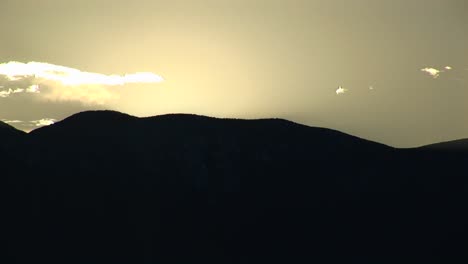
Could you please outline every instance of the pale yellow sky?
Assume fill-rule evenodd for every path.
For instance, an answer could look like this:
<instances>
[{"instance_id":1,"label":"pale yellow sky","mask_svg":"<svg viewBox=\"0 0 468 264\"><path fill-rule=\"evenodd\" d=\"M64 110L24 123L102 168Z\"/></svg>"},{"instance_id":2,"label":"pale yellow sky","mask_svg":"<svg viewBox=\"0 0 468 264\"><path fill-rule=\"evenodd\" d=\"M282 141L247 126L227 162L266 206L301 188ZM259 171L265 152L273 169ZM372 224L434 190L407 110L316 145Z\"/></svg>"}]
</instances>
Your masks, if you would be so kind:
<instances>
[{"instance_id":1,"label":"pale yellow sky","mask_svg":"<svg viewBox=\"0 0 468 264\"><path fill-rule=\"evenodd\" d=\"M59 120L75 112L90 109L112 109L140 116L182 112L224 117L282 117L314 126L324 126L395 146L412 146L453 139L468 137L468 121L465 115L468 111L468 33L468 3L464 0L395 0L295 0L291 1L269 0L189 0L185 1L163 0L88 0L74 1L52 0L3 0L0 4L0 63L37 61L105 75L115 74L122 75L140 72L151 72L165 77L162 83L101 87L117 97L100 104L79 101L46 100L44 94L22 93L1 97L1 92L20 84L0 78L0 119L29 121L50 118ZM70 93L91 91L91 87L44 87L44 89ZM432 76L423 68L433 68L441 71L437 77ZM348 90L344 93L336 94L338 86Z\"/></svg>"}]
</instances>

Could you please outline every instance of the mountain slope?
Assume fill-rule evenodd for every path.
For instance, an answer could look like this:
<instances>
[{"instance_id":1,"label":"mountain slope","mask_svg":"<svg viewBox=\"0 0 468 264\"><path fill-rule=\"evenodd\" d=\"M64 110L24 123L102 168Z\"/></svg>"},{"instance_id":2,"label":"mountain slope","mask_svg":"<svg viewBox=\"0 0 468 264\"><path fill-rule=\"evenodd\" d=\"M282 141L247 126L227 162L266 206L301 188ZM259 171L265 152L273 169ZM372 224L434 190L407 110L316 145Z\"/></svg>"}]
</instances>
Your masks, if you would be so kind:
<instances>
[{"instance_id":1,"label":"mountain slope","mask_svg":"<svg viewBox=\"0 0 468 264\"><path fill-rule=\"evenodd\" d=\"M421 147L421 149L431 150L436 151L436 150L440 151L459 152L464 152L468 153L468 139L458 139L460 140L455 140L444 142L437 143L424 146Z\"/></svg>"},{"instance_id":2,"label":"mountain slope","mask_svg":"<svg viewBox=\"0 0 468 264\"><path fill-rule=\"evenodd\" d=\"M8 199L8 230L5 237L8 247L6 263L30 263L39 261L50 263L265 263L340 263L344 262L359 263L445 263L467 258L464 252L467 218L465 214L468 169L464 167L466 155L458 153L447 155L424 149L399 150L329 129L309 127L279 119L245 120L221 119L182 114L138 118L112 111L79 113L53 125L32 131L16 147L22 151L9 180L4 202Z\"/></svg>"},{"instance_id":3,"label":"mountain slope","mask_svg":"<svg viewBox=\"0 0 468 264\"><path fill-rule=\"evenodd\" d=\"M25 133L25 132L18 130L11 126L5 123L0 121L0 137L5 140L1 140L4 141L9 140L14 137L19 137L26 134Z\"/></svg>"},{"instance_id":4,"label":"mountain slope","mask_svg":"<svg viewBox=\"0 0 468 264\"><path fill-rule=\"evenodd\" d=\"M348 166L351 171L375 159L373 152L391 153L392 148L329 129L308 127L279 119L248 120L219 119L200 116L179 114L175 115L167 115L140 119L119 113L108 111L104 112L88 112L77 114L52 126L42 128L32 132L28 137L32 156L40 156L61 165L72 166L74 162L88 160L92 162L99 160L102 166L122 166L121 170L130 172L135 165L148 174L154 173L153 163L168 171L170 164L185 172L176 175L185 178L194 169L205 170L217 164L233 167L230 171L225 171L228 176L215 174L211 176L201 171L194 174L200 177L214 177L213 181L207 179L177 179L190 186L194 185L193 181L210 182L229 181L241 181L236 176L245 174L234 170L272 170L275 175L282 171L287 174L289 170L301 171L305 169L310 170L310 160L316 163L314 170L323 174L327 169L331 172L340 168L335 165ZM270 172L263 171L254 179L250 179L250 188L265 188L264 179ZM278 181L277 185L283 188L298 188L302 185L283 183L281 179L271 177L268 182ZM344 173L330 173L339 177L347 178ZM226 188L236 188L227 183ZM316 178L303 180L319 180Z\"/></svg>"},{"instance_id":5,"label":"mountain slope","mask_svg":"<svg viewBox=\"0 0 468 264\"><path fill-rule=\"evenodd\" d=\"M12 158L11 152L17 151L15 149L22 140L26 137L26 133L22 131L18 130L11 126L5 123L1 122L0 123L0 159L5 161L3 162L8 162L9 159Z\"/></svg>"}]
</instances>

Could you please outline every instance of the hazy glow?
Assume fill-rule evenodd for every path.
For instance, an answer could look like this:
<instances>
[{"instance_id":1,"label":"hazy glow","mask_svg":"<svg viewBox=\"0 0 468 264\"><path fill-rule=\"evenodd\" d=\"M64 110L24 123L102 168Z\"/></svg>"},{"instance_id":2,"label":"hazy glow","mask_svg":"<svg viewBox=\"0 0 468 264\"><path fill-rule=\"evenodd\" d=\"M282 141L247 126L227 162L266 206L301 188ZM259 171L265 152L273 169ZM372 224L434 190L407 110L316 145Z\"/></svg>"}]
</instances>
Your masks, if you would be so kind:
<instances>
[{"instance_id":1,"label":"hazy glow","mask_svg":"<svg viewBox=\"0 0 468 264\"><path fill-rule=\"evenodd\" d=\"M346 93L348 90L348 89L341 88L343 87L341 86L340 85L336 91L336 94L339 95Z\"/></svg>"},{"instance_id":2,"label":"hazy glow","mask_svg":"<svg viewBox=\"0 0 468 264\"><path fill-rule=\"evenodd\" d=\"M445 69L450 70L453 68L450 66L445 66Z\"/></svg>"}]
</instances>

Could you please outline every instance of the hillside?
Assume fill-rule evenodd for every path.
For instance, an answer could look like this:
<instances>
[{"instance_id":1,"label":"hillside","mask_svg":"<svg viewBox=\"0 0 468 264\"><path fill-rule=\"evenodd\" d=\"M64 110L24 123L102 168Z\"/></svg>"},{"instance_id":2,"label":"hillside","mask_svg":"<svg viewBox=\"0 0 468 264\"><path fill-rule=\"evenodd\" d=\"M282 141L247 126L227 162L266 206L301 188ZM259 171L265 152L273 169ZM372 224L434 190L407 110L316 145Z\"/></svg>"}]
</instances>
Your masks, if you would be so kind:
<instances>
[{"instance_id":1,"label":"hillside","mask_svg":"<svg viewBox=\"0 0 468 264\"><path fill-rule=\"evenodd\" d=\"M6 141L6 139L10 139L10 137L18 137L25 134L23 131L18 130L11 126L5 123L0 121L0 137L1 137L5 139L4 141ZM8 138L5 138L6 137Z\"/></svg>"},{"instance_id":2,"label":"hillside","mask_svg":"<svg viewBox=\"0 0 468 264\"><path fill-rule=\"evenodd\" d=\"M13 148L15 148L19 143L23 141L26 136L26 133L22 131L18 130L11 126L7 124L0 121L0 159L4 161L3 162L7 163L10 161L11 155L7 153L14 151L13 150Z\"/></svg>"},{"instance_id":3,"label":"hillside","mask_svg":"<svg viewBox=\"0 0 468 264\"><path fill-rule=\"evenodd\" d=\"M281 119L246 120L222 119L183 114L139 118L112 111L96 111L79 113L53 125L35 130L21 138L7 155L13 162L2 165L8 168L3 199L8 217L3 239L7 245L4 263L183 263L345 263L447 263L467 257L464 249L467 218L465 214L467 182L466 152L442 153L423 148L400 150L325 128L308 127Z\"/></svg>"}]
</instances>

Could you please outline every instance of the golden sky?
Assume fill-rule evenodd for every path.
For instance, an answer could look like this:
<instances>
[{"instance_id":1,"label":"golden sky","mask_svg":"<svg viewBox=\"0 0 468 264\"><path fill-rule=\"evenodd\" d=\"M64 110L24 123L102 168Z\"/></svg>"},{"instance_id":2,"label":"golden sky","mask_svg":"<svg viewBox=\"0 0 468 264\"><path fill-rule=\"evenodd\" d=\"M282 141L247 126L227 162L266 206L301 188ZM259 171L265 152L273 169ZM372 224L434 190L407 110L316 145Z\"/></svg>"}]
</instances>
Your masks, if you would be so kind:
<instances>
[{"instance_id":1,"label":"golden sky","mask_svg":"<svg viewBox=\"0 0 468 264\"><path fill-rule=\"evenodd\" d=\"M1 0L0 8L0 119L27 130L64 118L73 113L89 109L112 109L139 116L181 112L223 117L257 118L262 117L282 117L309 125L328 127L395 146L413 146L454 139L468 137L468 103L468 4L466 0L237 0L111 0ZM17 62L16 77L4 73L12 69L11 62ZM40 69L31 70L31 65L42 65ZM78 84L69 78L84 80ZM28 70L29 75L18 75Z\"/></svg>"}]
</instances>

